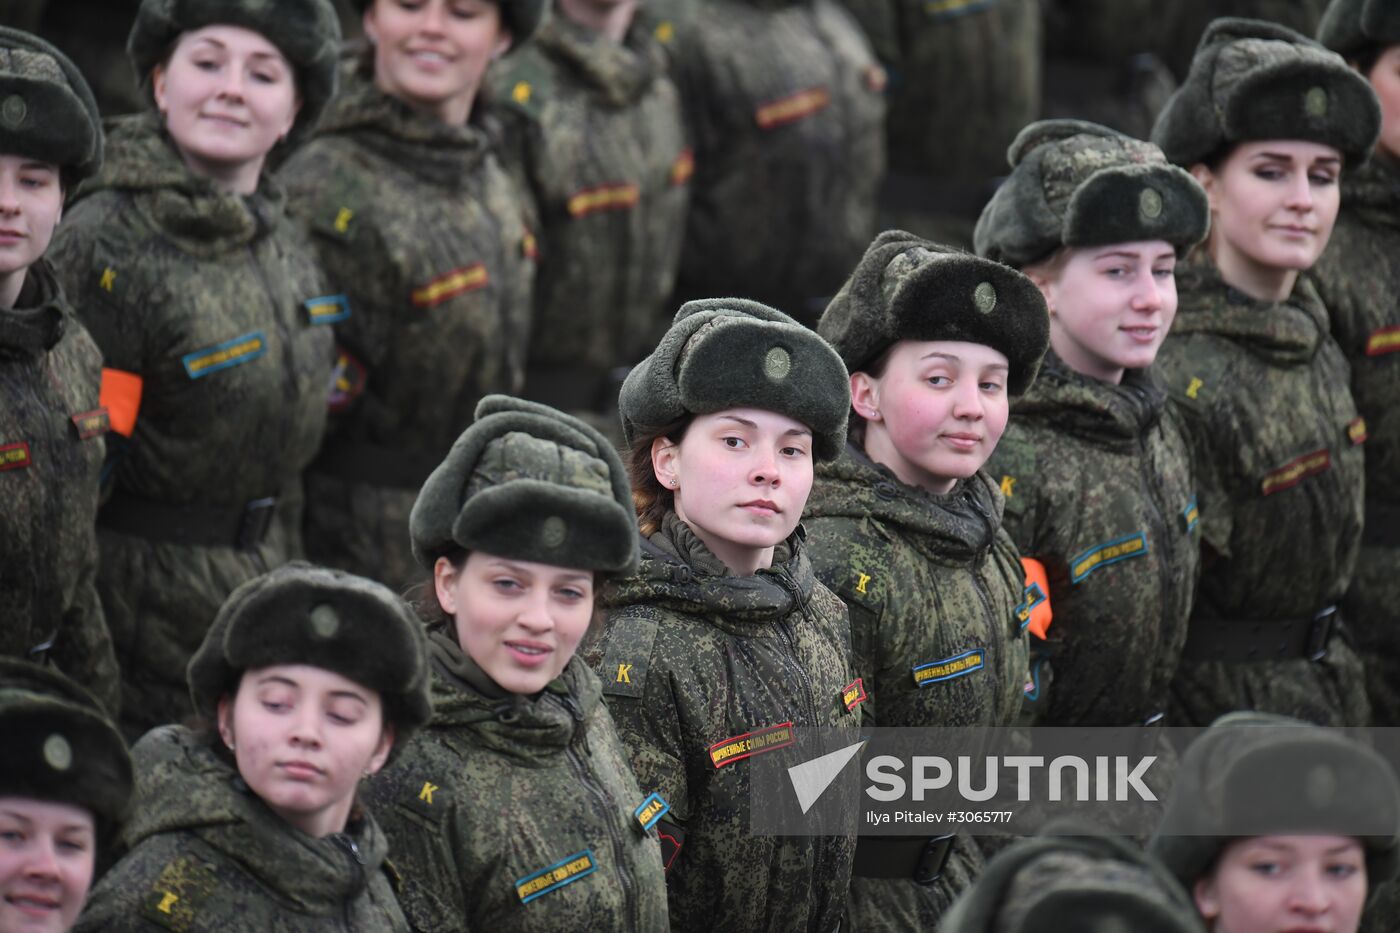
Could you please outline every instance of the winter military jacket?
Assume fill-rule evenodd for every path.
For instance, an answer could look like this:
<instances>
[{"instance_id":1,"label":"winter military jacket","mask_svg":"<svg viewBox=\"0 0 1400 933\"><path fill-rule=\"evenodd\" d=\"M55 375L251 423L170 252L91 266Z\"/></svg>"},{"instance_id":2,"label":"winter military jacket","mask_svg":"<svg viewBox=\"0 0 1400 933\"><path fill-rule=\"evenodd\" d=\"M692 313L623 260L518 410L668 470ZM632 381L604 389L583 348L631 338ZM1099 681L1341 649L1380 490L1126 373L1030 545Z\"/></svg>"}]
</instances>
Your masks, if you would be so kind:
<instances>
[{"instance_id":1,"label":"winter military jacket","mask_svg":"<svg viewBox=\"0 0 1400 933\"><path fill-rule=\"evenodd\" d=\"M617 385L608 372L637 362L653 348L675 312L670 302L679 257L693 157L686 143L678 93L665 72L665 54L647 26L635 20L621 45L612 42L558 14L548 19L531 41L490 71L491 87L518 132L521 160L539 212L540 264L525 394L561 408L607 411L616 423Z\"/></svg>"},{"instance_id":2,"label":"winter military jacket","mask_svg":"<svg viewBox=\"0 0 1400 933\"><path fill-rule=\"evenodd\" d=\"M132 749L137 780L135 814L122 834L126 853L94 888L74 932L161 931L184 933L398 933L409 930L391 884L392 869L385 861L389 843L370 815L357 808L346 830L318 839L302 833L273 812L250 791L237 772L188 729L167 725L151 732Z\"/></svg>"},{"instance_id":3,"label":"winter military jacket","mask_svg":"<svg viewBox=\"0 0 1400 933\"><path fill-rule=\"evenodd\" d=\"M0 309L0 503L0 603L6 607L6 621L0 625L0 655L32 659L47 652L65 674L90 688L115 715L120 697L119 673L96 588L97 550L95 527L107 416L99 401L102 357L86 330L76 320L49 265L42 260L29 267L15 309Z\"/></svg>"},{"instance_id":4,"label":"winter military jacket","mask_svg":"<svg viewBox=\"0 0 1400 933\"><path fill-rule=\"evenodd\" d=\"M1400 165L1380 154L1342 176L1342 210L1325 254L1310 273L1329 312L1332 332L1351 366L1351 390L1365 423L1366 509L1362 551L1346 603L1347 610L1358 619L1396 620L1400 596L1400 498L1400 364L1400 307L1395 297L1400 286ZM1400 633L1394 625L1376 624L1355 629L1367 666L1368 687L1376 725L1400 725Z\"/></svg>"},{"instance_id":5,"label":"winter military jacket","mask_svg":"<svg viewBox=\"0 0 1400 933\"><path fill-rule=\"evenodd\" d=\"M1166 710L1169 686L1184 643L1199 571L1199 514L1191 455L1179 413L1168 405L1167 389L1153 370L1127 370L1120 385L1111 385L1074 372L1051 350L1031 391L1013 403L1009 427L987 467L1006 500L1006 527L1022 555L1039 560L1046 568L1054 620L1046 641L1032 640L1033 653L1049 658L1055 684L1035 700L1037 719L1043 725L1133 726Z\"/></svg>"},{"instance_id":6,"label":"winter military jacket","mask_svg":"<svg viewBox=\"0 0 1400 933\"><path fill-rule=\"evenodd\" d=\"M495 685L441 628L432 633L434 720L371 785L368 796L390 839L395 863L404 879L401 900L413 928L420 931L551 931L564 930L657 931L666 929L666 890L657 835L643 800L593 673L578 657L536 697L507 694Z\"/></svg>"},{"instance_id":7,"label":"winter military jacket","mask_svg":"<svg viewBox=\"0 0 1400 933\"><path fill-rule=\"evenodd\" d=\"M183 670L221 604L237 585L297 555L301 473L321 442L333 339L323 321L327 287L313 255L284 213L281 194L266 181L253 196L226 195L189 171L153 113L116 121L108 133L106 163L100 175L83 186L50 252L82 319L111 367L142 379L139 414L129 438L109 434L109 468L114 488L99 517L100 594L124 676L123 717L133 730L182 719L190 708Z\"/></svg>"},{"instance_id":8,"label":"winter military jacket","mask_svg":"<svg viewBox=\"0 0 1400 933\"><path fill-rule=\"evenodd\" d=\"M695 147L695 173L678 289L686 297L738 295L762 301L812 322L822 308L809 306L812 298L832 295L874 235L874 198L884 169L882 92L885 78L857 24L832 0L657 0L648 13L659 20L656 31L670 53Z\"/></svg>"},{"instance_id":9,"label":"winter military jacket","mask_svg":"<svg viewBox=\"0 0 1400 933\"><path fill-rule=\"evenodd\" d=\"M522 197L492 154L497 134L482 107L469 125L455 128L425 116L376 89L370 76L352 62L343 76L342 90L318 128L318 136L295 154L282 171L296 213L306 222L337 299L326 310L339 344L331 400L333 417L324 449L307 477L307 551L313 559L403 588L420 574L409 549L408 516L419 487L471 419L479 398L493 392L517 393L522 385L529 328L534 242L526 228Z\"/></svg>"},{"instance_id":10,"label":"winter military jacket","mask_svg":"<svg viewBox=\"0 0 1400 933\"><path fill-rule=\"evenodd\" d=\"M983 473L960 483L946 496L934 496L899 481L852 445L838 461L818 466L818 477L806 509L811 556L819 577L849 605L855 668L870 698L862 707L865 726L1011 726L1020 710L1028 666L1026 638L1017 615L1023 592L1023 573L1015 547L1002 527L1002 502L995 486ZM954 898L978 877L985 860L972 838L958 835L936 884L858 877L853 879L849 917L853 929L932 929Z\"/></svg>"},{"instance_id":11,"label":"winter military jacket","mask_svg":"<svg viewBox=\"0 0 1400 933\"><path fill-rule=\"evenodd\" d=\"M673 512L644 544L640 574L605 589L600 602L610 610L604 633L589 655L643 793L657 792L670 808L662 828L672 931L829 931L835 928L844 908L854 846L854 825L849 836L751 836L749 806L753 760L794 742L794 731L816 727L857 731L857 716L842 698L856 681L850 670L847 610L815 577L798 532L777 548L772 568L736 578Z\"/></svg>"},{"instance_id":12,"label":"winter military jacket","mask_svg":"<svg viewBox=\"0 0 1400 933\"><path fill-rule=\"evenodd\" d=\"M1245 708L1288 715L1325 724L1364 724L1369 717L1359 661L1344 637L1331 637L1323 660L1310 661L1336 622L1327 613L1347 592L1361 541L1364 484L1362 443L1366 435L1348 388L1350 370L1328 327L1327 313L1310 283L1301 278L1287 302L1259 302L1227 286L1204 255L1176 271L1180 301L1176 321L1158 359L1174 400L1184 412L1196 466L1203 567L1191 627L1173 693L1172 722L1204 726L1226 711ZM1192 648L1200 633L1212 655L1222 634L1251 648L1274 650L1257 632L1301 632L1306 649L1263 660L1211 660ZM1379 620L1354 617L1345 624L1361 632Z\"/></svg>"}]
</instances>

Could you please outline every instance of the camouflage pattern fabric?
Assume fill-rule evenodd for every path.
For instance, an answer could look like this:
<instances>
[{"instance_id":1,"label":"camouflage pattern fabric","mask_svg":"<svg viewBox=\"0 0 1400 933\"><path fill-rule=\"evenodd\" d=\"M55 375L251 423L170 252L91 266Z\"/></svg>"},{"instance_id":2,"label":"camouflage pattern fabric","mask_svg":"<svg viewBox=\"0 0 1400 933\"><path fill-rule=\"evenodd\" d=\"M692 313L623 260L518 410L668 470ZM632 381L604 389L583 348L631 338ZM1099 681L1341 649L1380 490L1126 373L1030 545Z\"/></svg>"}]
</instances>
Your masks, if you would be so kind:
<instances>
[{"instance_id":1,"label":"camouflage pattern fabric","mask_svg":"<svg viewBox=\"0 0 1400 933\"><path fill-rule=\"evenodd\" d=\"M598 679L579 657L572 660L559 678L535 697L505 694L463 653L450 634L439 628L432 635L434 720L393 765L371 781L367 796L391 841L395 866L404 878L401 901L414 929L425 932L474 930L549 931L568 930L657 931L666 929L666 890L656 831L633 816L645 798L629 768L625 751L601 695Z\"/></svg>"},{"instance_id":2,"label":"camouflage pattern fabric","mask_svg":"<svg viewBox=\"0 0 1400 933\"><path fill-rule=\"evenodd\" d=\"M599 600L609 611L605 631L588 653L643 793L659 792L672 808L666 818L683 832L683 841L667 868L670 922L673 931L830 931L836 927L844 909L855 836L754 836L749 833L750 758L724 759L725 746L750 734L817 727L849 729L854 742L859 719L841 701L851 682L847 610L815 577L798 532L777 549L771 569L735 578L672 511L649 541L666 559L644 552L640 574L609 587Z\"/></svg>"},{"instance_id":3,"label":"camouflage pattern fabric","mask_svg":"<svg viewBox=\"0 0 1400 933\"><path fill-rule=\"evenodd\" d=\"M1023 555L1040 561L1047 570L1053 619L1047 640L1032 639L1032 652L1049 659L1056 681L1034 701L1039 725L1134 726L1167 708L1168 687L1179 660L1194 599L1199 568L1199 512L1191 454L1179 413L1168 405L1166 388L1153 370L1127 370L1121 385L1109 385L1075 372L1051 350L1031 391L1013 403L1011 423L986 468L1005 496L1005 525Z\"/></svg>"},{"instance_id":4,"label":"camouflage pattern fabric","mask_svg":"<svg viewBox=\"0 0 1400 933\"><path fill-rule=\"evenodd\" d=\"M694 156L686 143L678 92L667 76L665 54L647 25L635 19L622 44L617 44L555 13L531 40L490 72L491 87L503 110L515 117L522 166L538 208L540 255L534 326L525 394L565 409L589 409L608 413L610 423L616 424L616 391L607 399L607 375L612 368L631 366L653 349L675 312L670 302L678 264Z\"/></svg>"},{"instance_id":5,"label":"camouflage pattern fabric","mask_svg":"<svg viewBox=\"0 0 1400 933\"><path fill-rule=\"evenodd\" d=\"M1366 513L1363 545L1346 604L1350 616L1371 623L1354 628L1367 668L1367 683L1376 725L1400 726L1400 580L1395 571L1400 565L1400 493L1400 405L1400 308L1395 299L1400 283L1400 166L1379 152L1366 163L1342 177L1342 211L1325 254L1311 272L1330 317L1332 332L1351 366L1351 388L1358 410L1365 420Z\"/></svg>"},{"instance_id":6,"label":"camouflage pattern fabric","mask_svg":"<svg viewBox=\"0 0 1400 933\"><path fill-rule=\"evenodd\" d=\"M165 930L180 933L331 933L405 933L409 929L396 898L386 857L388 842L370 814L357 806L345 831L317 839L300 832L275 814L249 790L236 771L186 728L167 725L148 734L132 750L137 779L135 813L122 834L126 853L95 887L74 930L143 933Z\"/></svg>"},{"instance_id":7,"label":"camouflage pattern fabric","mask_svg":"<svg viewBox=\"0 0 1400 933\"><path fill-rule=\"evenodd\" d=\"M93 692L114 716L120 702L120 677L96 586L97 546L95 527L106 418L99 401L102 357L91 337L75 318L46 260L29 266L15 310L0 309L0 503L0 599L7 608L7 621L0 628L0 654L31 660L48 655L64 673Z\"/></svg>"},{"instance_id":8,"label":"camouflage pattern fabric","mask_svg":"<svg viewBox=\"0 0 1400 933\"><path fill-rule=\"evenodd\" d=\"M293 212L307 223L333 292L343 297L345 318L333 322L339 349L326 450L307 476L307 551L313 560L402 588L420 576L409 547L408 517L418 488L468 423L482 395L519 392L530 323L533 243L520 193L496 161L494 121L480 112L467 127L451 127L417 113L376 89L365 69L352 60L343 74L342 89L312 140L291 158L279 176L289 189ZM397 479L369 468L366 445L407 475Z\"/></svg>"},{"instance_id":9,"label":"camouflage pattern fabric","mask_svg":"<svg viewBox=\"0 0 1400 933\"><path fill-rule=\"evenodd\" d=\"M1184 414L1196 466L1202 547L1202 571L1194 616L1208 624L1210 619L1267 620L1304 618L1342 600L1351 580L1361 542L1364 491L1363 454L1355 428L1358 417L1349 388L1349 367L1328 328L1327 312L1310 283L1302 277L1287 301L1273 304L1254 300L1227 286L1204 253L1176 269L1180 301L1176 322L1159 356L1160 369ZM1344 637L1333 636L1325 659L1315 663L1304 659L1239 663L1184 660L1174 682L1169 717L1174 724L1206 726L1226 711L1248 709L1288 715L1326 725L1364 725L1370 720L1361 662ZM1364 632L1378 620L1352 616L1345 620L1352 631Z\"/></svg>"},{"instance_id":10,"label":"camouflage pattern fabric","mask_svg":"<svg viewBox=\"0 0 1400 933\"><path fill-rule=\"evenodd\" d=\"M120 119L109 132L106 166L79 191L49 252L83 321L101 350L107 367L137 374L144 381L140 413L130 440L109 435L108 468L115 494L139 496L169 506L195 505L235 510L263 497L279 497L276 519L260 544L246 550L229 545L203 547L123 534L99 527L100 563L98 587L124 678L123 725L132 737L157 724L182 720L190 711L184 667L228 594L239 584L299 554L300 474L319 446L325 419L325 390L330 374L332 334L312 313L328 290L310 249L283 213L281 195L268 183L248 197L219 193L208 181L191 175L152 114Z\"/></svg>"},{"instance_id":11,"label":"camouflage pattern fabric","mask_svg":"<svg viewBox=\"0 0 1400 933\"><path fill-rule=\"evenodd\" d=\"M829 295L835 292L874 235L874 200L884 169L884 76L857 24L832 0L658 0L647 5L657 34L672 57L672 73L680 89L695 150L695 172L678 285L680 297L740 296L767 303L805 322L814 322Z\"/></svg>"},{"instance_id":12,"label":"camouflage pattern fabric","mask_svg":"<svg viewBox=\"0 0 1400 933\"><path fill-rule=\"evenodd\" d=\"M1027 641L1015 612L1022 599L1023 575L1015 547L1002 527L1002 499L994 484L984 473L959 483L947 496L937 497L903 483L852 446L840 460L818 466L818 479L805 511L812 560L818 576L850 607L855 668L871 698L860 706L865 726L1008 726L1020 712L1028 668ZM895 879L853 878L846 924L852 929L932 929L957 895L975 881L986 861L973 837L958 836L939 881L930 885Z\"/></svg>"}]
</instances>

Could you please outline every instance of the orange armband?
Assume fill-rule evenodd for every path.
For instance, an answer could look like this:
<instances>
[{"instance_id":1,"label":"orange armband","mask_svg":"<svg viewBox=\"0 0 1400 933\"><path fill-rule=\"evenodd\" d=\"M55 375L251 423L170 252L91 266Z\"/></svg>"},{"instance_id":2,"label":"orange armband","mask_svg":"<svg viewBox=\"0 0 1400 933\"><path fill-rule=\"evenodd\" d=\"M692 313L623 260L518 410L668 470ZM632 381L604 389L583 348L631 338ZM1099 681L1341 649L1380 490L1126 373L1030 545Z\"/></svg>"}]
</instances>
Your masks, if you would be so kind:
<instances>
[{"instance_id":1,"label":"orange armband","mask_svg":"<svg viewBox=\"0 0 1400 933\"><path fill-rule=\"evenodd\" d=\"M1052 614L1047 571L1041 562L1032 558L1021 558L1025 574L1025 584L1022 604L1018 607L1017 616L1023 627L1042 640L1046 639L1052 620Z\"/></svg>"},{"instance_id":2,"label":"orange armband","mask_svg":"<svg viewBox=\"0 0 1400 933\"><path fill-rule=\"evenodd\" d=\"M111 431L129 438L134 430L142 398L143 380L139 374L103 367L100 391L100 405L108 410Z\"/></svg>"}]
</instances>

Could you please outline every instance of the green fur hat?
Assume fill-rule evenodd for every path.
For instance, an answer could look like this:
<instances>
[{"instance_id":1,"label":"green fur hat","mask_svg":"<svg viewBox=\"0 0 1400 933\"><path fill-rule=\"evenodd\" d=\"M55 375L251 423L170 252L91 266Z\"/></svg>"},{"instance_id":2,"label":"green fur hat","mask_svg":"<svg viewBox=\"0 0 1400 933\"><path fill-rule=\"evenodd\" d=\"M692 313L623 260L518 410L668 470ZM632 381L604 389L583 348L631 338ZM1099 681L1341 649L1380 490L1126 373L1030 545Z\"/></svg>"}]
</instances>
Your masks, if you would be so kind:
<instances>
[{"instance_id":1,"label":"green fur hat","mask_svg":"<svg viewBox=\"0 0 1400 933\"><path fill-rule=\"evenodd\" d=\"M1010 366L1008 390L1011 395L1021 395L1031 386L1049 344L1049 319L1043 294L1030 279L1006 265L925 240L904 231L890 230L878 235L820 318L817 331L829 341L852 372L867 366L891 345L902 340L966 341L991 347L1006 355Z\"/></svg>"},{"instance_id":2,"label":"green fur hat","mask_svg":"<svg viewBox=\"0 0 1400 933\"><path fill-rule=\"evenodd\" d=\"M1352 70L1340 56L1289 28L1265 21L1223 17L1212 22L1201 39L1185 81L1166 104L1153 129L1152 139L1173 163L1186 166L1209 161L1236 143L1270 139L1305 140L1332 146L1344 154L1349 165L1361 163L1370 151L1380 130L1380 107L1368 82Z\"/></svg>"},{"instance_id":3,"label":"green fur hat","mask_svg":"<svg viewBox=\"0 0 1400 933\"><path fill-rule=\"evenodd\" d=\"M686 415L703 415L738 407L751 407L777 412L804 424L813 431L815 458L833 461L843 449L850 401L849 375L839 356L825 340L784 313L748 299L699 299L683 304L655 351L630 372L621 390L619 404L624 435L629 447L640 437L663 428Z\"/></svg>"},{"instance_id":4,"label":"green fur hat","mask_svg":"<svg viewBox=\"0 0 1400 933\"><path fill-rule=\"evenodd\" d=\"M511 51L517 49L535 34L549 10L549 0L493 0L500 5L502 20L511 33ZM355 8L362 14L369 8L373 0L353 0Z\"/></svg>"},{"instance_id":5,"label":"green fur hat","mask_svg":"<svg viewBox=\"0 0 1400 933\"><path fill-rule=\"evenodd\" d=\"M1191 899L1165 868L1132 844L1119 839L1093 835L1044 835L1020 840L994 857L974 886L957 898L939 928L942 933L1059 933L1068 929L1080 933L1204 933L1204 927Z\"/></svg>"},{"instance_id":6,"label":"green fur hat","mask_svg":"<svg viewBox=\"0 0 1400 933\"><path fill-rule=\"evenodd\" d=\"M302 664L329 670L380 694L386 720L395 727L394 755L432 717L426 643L421 624L405 602L378 582L336 570L294 561L238 586L223 604L203 642L188 664L187 677L195 712L213 722L221 696L234 693L244 671L275 665Z\"/></svg>"},{"instance_id":7,"label":"green fur hat","mask_svg":"<svg viewBox=\"0 0 1400 933\"><path fill-rule=\"evenodd\" d=\"M1281 716L1244 712L1222 716L1185 750L1159 826L1148 847L1187 888L1210 871L1221 851L1233 838L1316 833L1358 837L1365 849L1369 891L1373 893L1400 868L1400 785L1388 762L1370 748L1340 732Z\"/></svg>"},{"instance_id":8,"label":"green fur hat","mask_svg":"<svg viewBox=\"0 0 1400 933\"><path fill-rule=\"evenodd\" d=\"M133 770L125 743L93 695L56 671L11 658L0 658L0 733L4 738L4 752L0 756L0 797L14 796L76 805L93 812L100 839L110 840L127 815L133 788Z\"/></svg>"},{"instance_id":9,"label":"green fur hat","mask_svg":"<svg viewBox=\"0 0 1400 933\"><path fill-rule=\"evenodd\" d=\"M1332 0L1325 12L1318 27L1317 39L1320 43L1345 57L1350 57L1374 47L1384 47L1400 43L1400 6L1391 0Z\"/></svg>"},{"instance_id":10,"label":"green fur hat","mask_svg":"<svg viewBox=\"0 0 1400 933\"><path fill-rule=\"evenodd\" d=\"M1204 238L1209 226L1209 204L1203 189L1188 172L1167 162L1159 147L1097 124L1073 120L1050 120L1033 123L1019 132L1007 155L1013 171L984 209L973 237L978 255L1019 267L1032 264L1064 246L1077 247L1161 239L1173 245L1181 256Z\"/></svg>"},{"instance_id":11,"label":"green fur hat","mask_svg":"<svg viewBox=\"0 0 1400 933\"><path fill-rule=\"evenodd\" d=\"M65 184L70 189L100 168L103 154L103 139L98 109L90 88L74 64L58 50L35 35L0 26L0 152L32 158L61 167Z\"/></svg>"},{"instance_id":12,"label":"green fur hat","mask_svg":"<svg viewBox=\"0 0 1400 933\"><path fill-rule=\"evenodd\" d=\"M614 447L600 432L580 420L541 404L498 395L485 397L477 407L474 421L422 487L409 518L413 552L424 568L431 569L438 557L459 548L520 560L613 574L631 574L638 564L638 531L627 473Z\"/></svg>"},{"instance_id":13,"label":"green fur hat","mask_svg":"<svg viewBox=\"0 0 1400 933\"><path fill-rule=\"evenodd\" d=\"M153 67L162 62L182 34L213 25L229 25L247 28L262 35L282 52L296 72L301 108L285 143L292 147L305 138L336 91L337 63L342 36L338 17L330 0L142 0L126 48L139 80L148 84Z\"/></svg>"}]
</instances>

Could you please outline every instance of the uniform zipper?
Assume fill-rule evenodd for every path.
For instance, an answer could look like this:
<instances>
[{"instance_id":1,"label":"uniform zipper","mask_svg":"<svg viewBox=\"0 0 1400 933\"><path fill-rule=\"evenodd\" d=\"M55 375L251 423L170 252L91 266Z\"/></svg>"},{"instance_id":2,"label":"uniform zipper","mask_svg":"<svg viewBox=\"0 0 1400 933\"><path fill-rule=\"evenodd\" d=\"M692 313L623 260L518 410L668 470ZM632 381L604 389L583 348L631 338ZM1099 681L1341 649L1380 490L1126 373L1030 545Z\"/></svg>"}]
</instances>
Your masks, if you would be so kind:
<instances>
[{"instance_id":1,"label":"uniform zipper","mask_svg":"<svg viewBox=\"0 0 1400 933\"><path fill-rule=\"evenodd\" d=\"M983 522L988 534L988 543L974 558L973 578L975 583L974 587L989 625L988 651L992 654L993 670L1003 671L1005 662L1007 637L1006 630L1009 620L999 618L992 605L985 577L981 568L995 542L995 531L991 514L983 506L976 496L968 496L968 502ZM1019 679L1024 675L1012 671L1011 677Z\"/></svg>"},{"instance_id":2,"label":"uniform zipper","mask_svg":"<svg viewBox=\"0 0 1400 933\"><path fill-rule=\"evenodd\" d=\"M283 319L281 303L267 276L266 272L254 246L251 242L247 248L256 276L268 299L275 330L283 347L283 383L285 388L286 404L284 409L283 450L284 456L293 442L292 431L299 394L296 383L296 359L293 346L293 338ZM254 547L247 552L254 563L265 573L268 568L258 548ZM278 489L270 491L273 496L280 496L283 492L279 485ZM276 521L275 515L270 521Z\"/></svg>"},{"instance_id":3,"label":"uniform zipper","mask_svg":"<svg viewBox=\"0 0 1400 933\"><path fill-rule=\"evenodd\" d=\"M335 843L345 851L349 857L352 867L357 879L354 889L358 890L366 887L365 867L366 861L356 841L344 832L336 834L332 837ZM344 924L347 931L352 930L354 926L353 921L352 906L354 901L354 897L347 897L344 902L343 907Z\"/></svg>"}]
</instances>

